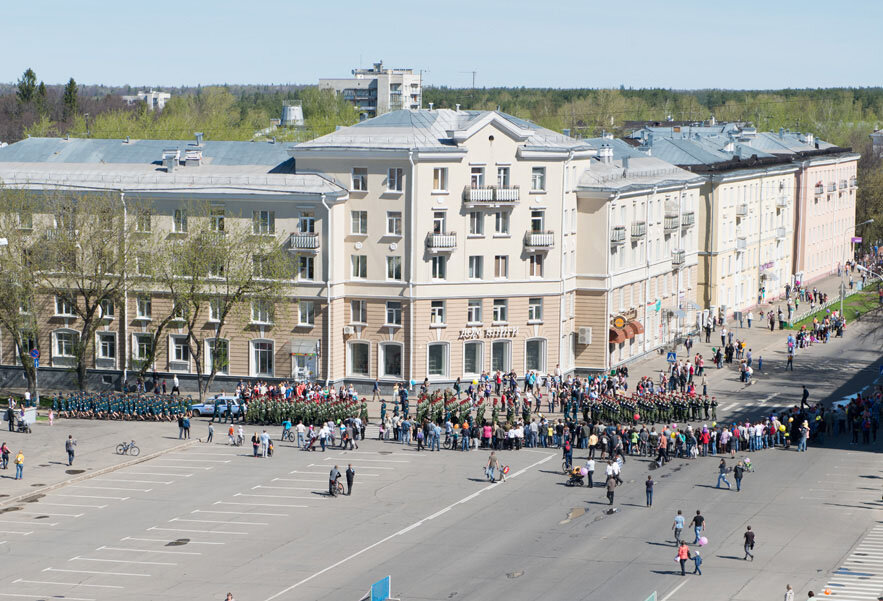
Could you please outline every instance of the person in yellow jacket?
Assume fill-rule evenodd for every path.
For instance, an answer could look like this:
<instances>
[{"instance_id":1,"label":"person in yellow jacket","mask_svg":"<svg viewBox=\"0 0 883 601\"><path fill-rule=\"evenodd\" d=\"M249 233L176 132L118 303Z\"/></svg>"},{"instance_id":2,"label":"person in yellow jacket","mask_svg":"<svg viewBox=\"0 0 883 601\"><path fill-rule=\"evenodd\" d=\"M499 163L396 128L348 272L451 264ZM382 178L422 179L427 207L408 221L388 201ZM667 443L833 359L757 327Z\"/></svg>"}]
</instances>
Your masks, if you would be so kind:
<instances>
[{"instance_id":1,"label":"person in yellow jacket","mask_svg":"<svg viewBox=\"0 0 883 601\"><path fill-rule=\"evenodd\" d=\"M24 456L22 451L20 449L16 456L14 461L16 468L16 473L15 480L23 479Z\"/></svg>"}]
</instances>

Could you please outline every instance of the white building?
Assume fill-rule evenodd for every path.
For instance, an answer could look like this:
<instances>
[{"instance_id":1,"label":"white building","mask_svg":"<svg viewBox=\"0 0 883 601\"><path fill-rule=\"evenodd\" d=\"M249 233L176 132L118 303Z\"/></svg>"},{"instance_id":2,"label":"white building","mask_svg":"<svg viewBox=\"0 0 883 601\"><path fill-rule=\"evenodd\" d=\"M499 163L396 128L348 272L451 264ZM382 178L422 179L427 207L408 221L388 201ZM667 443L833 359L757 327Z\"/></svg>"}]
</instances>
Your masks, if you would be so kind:
<instances>
[{"instance_id":1,"label":"white building","mask_svg":"<svg viewBox=\"0 0 883 601\"><path fill-rule=\"evenodd\" d=\"M422 90L421 75L414 73L412 69L389 69L384 67L381 61L366 69L356 69L352 70L353 78L324 78L319 80L319 89L331 89L355 105L358 109L363 119L377 116L393 110L406 109L414 110L422 108Z\"/></svg>"},{"instance_id":2,"label":"white building","mask_svg":"<svg viewBox=\"0 0 883 601\"><path fill-rule=\"evenodd\" d=\"M154 111L160 111L164 108L166 101L170 99L171 94L154 90L138 92L134 95L125 95L121 98L130 105L139 102L145 102L149 110Z\"/></svg>"}]
</instances>

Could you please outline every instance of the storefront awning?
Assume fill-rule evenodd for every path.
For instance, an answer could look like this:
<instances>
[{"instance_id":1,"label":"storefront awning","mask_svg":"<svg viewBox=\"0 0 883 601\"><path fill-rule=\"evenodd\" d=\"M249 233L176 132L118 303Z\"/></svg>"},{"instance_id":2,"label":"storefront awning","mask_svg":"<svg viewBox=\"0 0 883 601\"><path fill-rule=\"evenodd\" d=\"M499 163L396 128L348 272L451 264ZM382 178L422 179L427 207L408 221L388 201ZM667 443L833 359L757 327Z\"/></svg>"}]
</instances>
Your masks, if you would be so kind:
<instances>
[{"instance_id":1,"label":"storefront awning","mask_svg":"<svg viewBox=\"0 0 883 601\"><path fill-rule=\"evenodd\" d=\"M620 343L625 342L626 338L625 334L622 329L611 327L609 330L609 343Z\"/></svg>"},{"instance_id":2,"label":"storefront awning","mask_svg":"<svg viewBox=\"0 0 883 601\"><path fill-rule=\"evenodd\" d=\"M631 322L628 322L622 329L626 339L631 339L635 337L636 333L635 329L633 327Z\"/></svg>"},{"instance_id":3,"label":"storefront awning","mask_svg":"<svg viewBox=\"0 0 883 601\"><path fill-rule=\"evenodd\" d=\"M291 348L290 353L292 356L297 355L304 355L309 356L316 355L319 347L319 338L293 338L291 341Z\"/></svg>"},{"instance_id":4,"label":"storefront awning","mask_svg":"<svg viewBox=\"0 0 883 601\"><path fill-rule=\"evenodd\" d=\"M644 332L644 328L640 321L634 320L628 325L630 325L634 328L635 332L636 335L643 334Z\"/></svg>"}]
</instances>

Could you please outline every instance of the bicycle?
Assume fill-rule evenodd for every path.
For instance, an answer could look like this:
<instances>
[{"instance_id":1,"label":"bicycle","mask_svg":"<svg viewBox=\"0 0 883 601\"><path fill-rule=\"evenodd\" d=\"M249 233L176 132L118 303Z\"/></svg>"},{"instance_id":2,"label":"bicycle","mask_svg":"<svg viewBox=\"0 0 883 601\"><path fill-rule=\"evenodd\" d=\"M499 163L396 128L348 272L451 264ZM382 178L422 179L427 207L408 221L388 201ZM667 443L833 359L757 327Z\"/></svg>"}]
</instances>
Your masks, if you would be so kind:
<instances>
[{"instance_id":1,"label":"bicycle","mask_svg":"<svg viewBox=\"0 0 883 601\"><path fill-rule=\"evenodd\" d=\"M283 431L281 439L284 443L286 441L290 442L294 442L295 441L294 432L290 429L288 430Z\"/></svg>"},{"instance_id":2,"label":"bicycle","mask_svg":"<svg viewBox=\"0 0 883 601\"><path fill-rule=\"evenodd\" d=\"M342 495L344 492L344 486L342 482L338 479L335 480L335 485L334 490L337 492L331 495L335 496Z\"/></svg>"},{"instance_id":3,"label":"bicycle","mask_svg":"<svg viewBox=\"0 0 883 601\"><path fill-rule=\"evenodd\" d=\"M446 434L445 438L442 445L446 450L451 450L452 446L454 443L450 434Z\"/></svg>"},{"instance_id":4,"label":"bicycle","mask_svg":"<svg viewBox=\"0 0 883 601\"><path fill-rule=\"evenodd\" d=\"M128 443L124 442L117 445L116 449L116 453L120 455L125 455L127 454L131 456L136 457L140 454L140 449L135 444L134 440Z\"/></svg>"}]
</instances>

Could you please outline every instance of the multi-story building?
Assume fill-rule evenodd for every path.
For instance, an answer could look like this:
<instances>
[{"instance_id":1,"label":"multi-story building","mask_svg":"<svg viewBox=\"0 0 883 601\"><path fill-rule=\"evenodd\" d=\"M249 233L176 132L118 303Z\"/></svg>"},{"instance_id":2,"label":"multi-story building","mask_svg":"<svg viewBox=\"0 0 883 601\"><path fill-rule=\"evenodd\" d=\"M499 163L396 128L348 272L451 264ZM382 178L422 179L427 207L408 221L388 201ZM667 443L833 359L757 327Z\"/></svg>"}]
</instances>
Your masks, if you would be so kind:
<instances>
[{"instance_id":1,"label":"multi-story building","mask_svg":"<svg viewBox=\"0 0 883 601\"><path fill-rule=\"evenodd\" d=\"M354 77L337 79L331 78L323 78L319 80L319 89L330 89L355 105L363 119L371 118L391 111L403 109L414 110L422 108L422 78L420 73L414 73L412 69L385 68L381 61L367 69L355 68L352 72Z\"/></svg>"},{"instance_id":2,"label":"multi-story building","mask_svg":"<svg viewBox=\"0 0 883 601\"><path fill-rule=\"evenodd\" d=\"M125 95L121 98L130 105L139 102L145 102L149 110L158 112L163 110L165 104L171 97L170 93L153 90L148 91L140 91L133 95Z\"/></svg>"},{"instance_id":3,"label":"multi-story building","mask_svg":"<svg viewBox=\"0 0 883 601\"><path fill-rule=\"evenodd\" d=\"M578 181L578 231L587 233L578 241L574 348L576 373L605 371L654 350L695 329L698 285L698 228L699 191L703 178L638 150L623 141L606 138L585 140L600 150Z\"/></svg>"}]
</instances>

